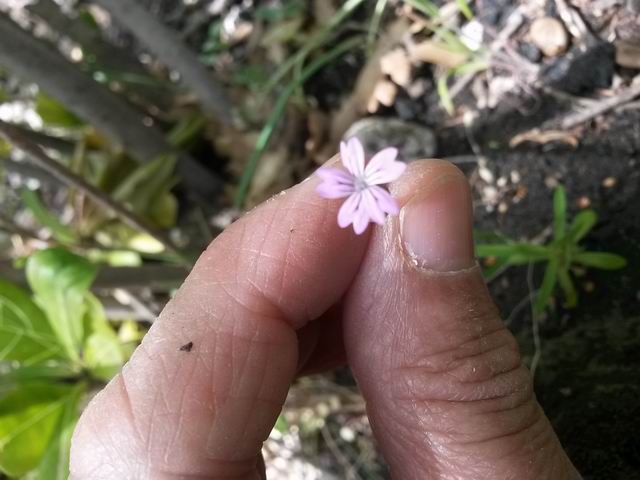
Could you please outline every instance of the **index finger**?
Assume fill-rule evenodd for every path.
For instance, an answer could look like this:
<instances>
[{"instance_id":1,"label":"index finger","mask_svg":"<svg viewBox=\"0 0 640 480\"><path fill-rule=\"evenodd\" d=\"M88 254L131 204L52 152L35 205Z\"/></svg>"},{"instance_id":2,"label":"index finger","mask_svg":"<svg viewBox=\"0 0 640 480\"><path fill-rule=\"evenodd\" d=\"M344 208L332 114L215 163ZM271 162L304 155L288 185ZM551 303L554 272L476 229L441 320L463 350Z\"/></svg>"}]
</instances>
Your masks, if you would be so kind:
<instances>
[{"instance_id":1,"label":"index finger","mask_svg":"<svg viewBox=\"0 0 640 480\"><path fill-rule=\"evenodd\" d=\"M94 398L81 417L73 438L71 456L71 476L75 479L165 479L189 477L198 478L257 478L256 462L262 443L269 433L280 411L297 366L298 348L295 331L323 313L343 295L357 271L367 243L367 235L355 236L351 230L338 228L336 217L340 202L323 200L313 192L318 180L311 179L273 198L227 229L206 250L173 300L168 304L122 372Z\"/></svg>"}]
</instances>

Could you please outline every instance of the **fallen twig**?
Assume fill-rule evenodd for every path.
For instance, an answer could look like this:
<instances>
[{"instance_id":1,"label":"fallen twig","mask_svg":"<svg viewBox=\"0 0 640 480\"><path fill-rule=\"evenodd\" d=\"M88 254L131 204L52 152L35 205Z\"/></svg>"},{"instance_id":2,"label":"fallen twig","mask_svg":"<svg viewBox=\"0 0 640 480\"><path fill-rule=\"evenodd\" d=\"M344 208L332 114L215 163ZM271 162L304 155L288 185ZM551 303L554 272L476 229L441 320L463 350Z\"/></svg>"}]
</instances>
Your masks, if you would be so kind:
<instances>
[{"instance_id":1,"label":"fallen twig","mask_svg":"<svg viewBox=\"0 0 640 480\"><path fill-rule=\"evenodd\" d=\"M0 121L0 133L12 144L27 154L30 160L40 168L59 180L67 186L80 190L101 207L113 212L121 221L136 230L141 231L151 236L158 241L169 251L182 257L180 252L170 239L163 233L158 231L144 220L124 206L116 202L108 195L48 156L42 148L26 139L20 130L16 129L10 124Z\"/></svg>"},{"instance_id":2,"label":"fallen twig","mask_svg":"<svg viewBox=\"0 0 640 480\"><path fill-rule=\"evenodd\" d=\"M561 123L561 128L566 129L572 128L589 120L599 115L616 108L633 100L640 95L640 80L634 80L631 86L616 95L594 102L591 106L564 118Z\"/></svg>"},{"instance_id":3,"label":"fallen twig","mask_svg":"<svg viewBox=\"0 0 640 480\"><path fill-rule=\"evenodd\" d=\"M91 287L93 291L98 292L120 288L131 290L137 290L143 288L147 288L154 292L162 293L169 292L179 286L184 280L188 272L182 266L161 264L145 264L137 267L116 267L104 266L99 269L97 276ZM0 261L0 276L24 288L28 285L24 270L15 269L11 261Z\"/></svg>"}]
</instances>

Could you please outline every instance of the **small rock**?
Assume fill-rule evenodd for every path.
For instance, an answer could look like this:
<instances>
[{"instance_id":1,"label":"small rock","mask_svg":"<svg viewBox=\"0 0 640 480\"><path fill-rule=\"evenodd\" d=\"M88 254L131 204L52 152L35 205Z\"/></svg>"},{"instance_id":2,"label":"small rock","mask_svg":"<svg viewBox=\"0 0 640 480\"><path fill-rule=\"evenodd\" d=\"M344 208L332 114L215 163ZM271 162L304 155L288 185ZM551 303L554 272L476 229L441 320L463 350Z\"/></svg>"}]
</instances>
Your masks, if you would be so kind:
<instances>
[{"instance_id":1,"label":"small rock","mask_svg":"<svg viewBox=\"0 0 640 480\"><path fill-rule=\"evenodd\" d=\"M615 65L615 47L607 42L595 42L587 48L573 47L566 55L559 57L542 71L542 80L549 85L565 92L577 95L587 93L596 89L609 87L612 81Z\"/></svg>"},{"instance_id":2,"label":"small rock","mask_svg":"<svg viewBox=\"0 0 640 480\"><path fill-rule=\"evenodd\" d=\"M398 148L400 159L407 162L422 158L429 158L435 155L437 146L436 138L432 130L419 124L405 121L395 118L384 118L375 116L362 119L353 124L345 134L343 138L357 137L362 143L368 156L370 156L386 147L392 146Z\"/></svg>"},{"instance_id":3,"label":"small rock","mask_svg":"<svg viewBox=\"0 0 640 480\"><path fill-rule=\"evenodd\" d=\"M581 209L585 209L590 207L591 205L591 201L589 197L585 196L580 196L577 200L578 207Z\"/></svg>"},{"instance_id":4,"label":"small rock","mask_svg":"<svg viewBox=\"0 0 640 480\"><path fill-rule=\"evenodd\" d=\"M529 34L531 40L545 55L550 57L559 55L567 49L569 42L569 38L562 22L555 18L551 17L542 17L535 20L530 27Z\"/></svg>"},{"instance_id":5,"label":"small rock","mask_svg":"<svg viewBox=\"0 0 640 480\"><path fill-rule=\"evenodd\" d=\"M613 188L617 183L617 179L614 177L608 177L603 180L602 185L605 188Z\"/></svg>"},{"instance_id":6,"label":"small rock","mask_svg":"<svg viewBox=\"0 0 640 480\"><path fill-rule=\"evenodd\" d=\"M478 173L481 179L487 183L490 184L494 182L495 178L494 174L485 166L481 166L478 170Z\"/></svg>"},{"instance_id":7,"label":"small rock","mask_svg":"<svg viewBox=\"0 0 640 480\"><path fill-rule=\"evenodd\" d=\"M549 176L544 179L545 186L550 189L557 187L559 183L557 178L556 178L552 176Z\"/></svg>"}]
</instances>

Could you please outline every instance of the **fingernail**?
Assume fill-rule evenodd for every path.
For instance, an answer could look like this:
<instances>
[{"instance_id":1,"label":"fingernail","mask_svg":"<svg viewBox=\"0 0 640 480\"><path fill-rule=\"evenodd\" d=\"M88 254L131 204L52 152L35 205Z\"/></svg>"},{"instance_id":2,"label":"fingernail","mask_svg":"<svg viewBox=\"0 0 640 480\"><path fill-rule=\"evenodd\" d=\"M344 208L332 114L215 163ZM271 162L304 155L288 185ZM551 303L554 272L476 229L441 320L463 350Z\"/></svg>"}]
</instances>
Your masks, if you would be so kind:
<instances>
[{"instance_id":1,"label":"fingernail","mask_svg":"<svg viewBox=\"0 0 640 480\"><path fill-rule=\"evenodd\" d=\"M466 178L460 175L448 175L425 191L417 193L402 209L400 214L401 230L401 237L405 253L413 264L421 268L441 272L451 272L470 268L475 265L472 231L473 215L470 190Z\"/></svg>"}]
</instances>

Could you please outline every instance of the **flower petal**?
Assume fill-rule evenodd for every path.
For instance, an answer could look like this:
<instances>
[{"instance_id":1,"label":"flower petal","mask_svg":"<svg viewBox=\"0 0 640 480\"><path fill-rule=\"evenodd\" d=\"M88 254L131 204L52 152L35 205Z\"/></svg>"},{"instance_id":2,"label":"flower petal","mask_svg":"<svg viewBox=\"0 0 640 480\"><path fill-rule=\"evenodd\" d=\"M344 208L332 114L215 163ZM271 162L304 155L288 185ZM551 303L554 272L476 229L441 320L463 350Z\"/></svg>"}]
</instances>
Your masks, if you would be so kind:
<instances>
[{"instance_id":1,"label":"flower petal","mask_svg":"<svg viewBox=\"0 0 640 480\"><path fill-rule=\"evenodd\" d=\"M315 172L322 180L327 181L332 181L337 183L341 183L353 185L353 176L341 169L335 168L325 167L321 167Z\"/></svg>"},{"instance_id":2,"label":"flower petal","mask_svg":"<svg viewBox=\"0 0 640 480\"><path fill-rule=\"evenodd\" d=\"M368 209L363 205L363 201L361 201L359 207L355 213L353 223L354 232L358 235L362 234L366 229L370 221L370 218L368 214Z\"/></svg>"},{"instance_id":3,"label":"flower petal","mask_svg":"<svg viewBox=\"0 0 640 480\"><path fill-rule=\"evenodd\" d=\"M375 199L379 208L384 212L390 215L395 215L399 214L399 207L395 199L384 189L378 186L372 186L367 189L372 195Z\"/></svg>"},{"instance_id":4,"label":"flower petal","mask_svg":"<svg viewBox=\"0 0 640 480\"><path fill-rule=\"evenodd\" d=\"M365 155L363 147L359 140L355 137L352 137L345 142L341 142L340 147L341 159L345 167L355 176L362 176L364 172L365 159Z\"/></svg>"},{"instance_id":5,"label":"flower petal","mask_svg":"<svg viewBox=\"0 0 640 480\"><path fill-rule=\"evenodd\" d=\"M386 217L385 213L379 204L376 198L369 188L362 192L362 202L360 208L366 210L367 216L373 221L378 224L383 225Z\"/></svg>"},{"instance_id":6,"label":"flower petal","mask_svg":"<svg viewBox=\"0 0 640 480\"><path fill-rule=\"evenodd\" d=\"M396 161L392 161L384 164L374 172L366 174L366 181L368 185L375 185L386 184L394 181L400 177L405 170L407 166L404 162Z\"/></svg>"},{"instance_id":7,"label":"flower petal","mask_svg":"<svg viewBox=\"0 0 640 480\"><path fill-rule=\"evenodd\" d=\"M381 150L374 155L369 162L365 168L365 172L367 176L371 175L384 168L386 164L393 163L396 159L398 154L398 150L393 147L389 147Z\"/></svg>"},{"instance_id":8,"label":"flower petal","mask_svg":"<svg viewBox=\"0 0 640 480\"><path fill-rule=\"evenodd\" d=\"M345 228L354 222L355 216L358 210L361 199L361 193L353 193L344 203L339 210L337 220L338 224L341 228Z\"/></svg>"},{"instance_id":9,"label":"flower petal","mask_svg":"<svg viewBox=\"0 0 640 480\"><path fill-rule=\"evenodd\" d=\"M354 187L343 184L325 182L317 186L315 190L321 197L329 199L343 198L348 196L354 193Z\"/></svg>"}]
</instances>

